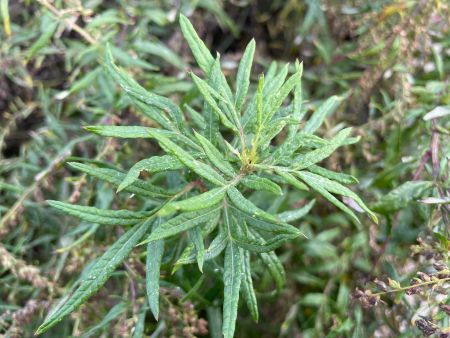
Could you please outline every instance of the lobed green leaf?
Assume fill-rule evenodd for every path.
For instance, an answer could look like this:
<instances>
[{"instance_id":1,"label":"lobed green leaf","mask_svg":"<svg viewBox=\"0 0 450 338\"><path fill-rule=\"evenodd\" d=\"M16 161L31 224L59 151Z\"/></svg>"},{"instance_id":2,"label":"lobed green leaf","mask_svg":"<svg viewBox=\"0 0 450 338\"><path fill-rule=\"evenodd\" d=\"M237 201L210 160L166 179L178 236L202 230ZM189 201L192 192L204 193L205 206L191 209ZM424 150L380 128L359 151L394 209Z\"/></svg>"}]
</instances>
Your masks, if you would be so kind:
<instances>
[{"instance_id":1,"label":"lobed green leaf","mask_svg":"<svg viewBox=\"0 0 450 338\"><path fill-rule=\"evenodd\" d=\"M149 230L152 220L147 221L136 225L119 238L93 265L89 270L89 274L86 278L81 280L78 288L53 310L36 331L36 335L43 333L55 325L85 302L91 296L101 288L118 266L126 258L133 248L141 239L144 234Z\"/></svg>"},{"instance_id":2,"label":"lobed green leaf","mask_svg":"<svg viewBox=\"0 0 450 338\"><path fill-rule=\"evenodd\" d=\"M350 134L351 132L351 128L347 128L342 130L334 137L330 140L328 145L322 147L314 150L303 155L300 155L295 158L291 167L297 170L304 169L316 163L321 161L329 156L339 147L340 147Z\"/></svg>"},{"instance_id":3,"label":"lobed green leaf","mask_svg":"<svg viewBox=\"0 0 450 338\"><path fill-rule=\"evenodd\" d=\"M164 251L164 240L156 240L148 243L147 247L146 270L146 289L147 297L150 309L156 320L158 320L159 316L159 287L160 269L162 258Z\"/></svg>"},{"instance_id":4,"label":"lobed green leaf","mask_svg":"<svg viewBox=\"0 0 450 338\"><path fill-rule=\"evenodd\" d=\"M405 207L412 201L414 201L426 195L424 195L434 184L430 181L410 181L402 184L388 193L384 196L371 207L377 212L382 213L389 213L400 209Z\"/></svg>"},{"instance_id":5,"label":"lobed green leaf","mask_svg":"<svg viewBox=\"0 0 450 338\"><path fill-rule=\"evenodd\" d=\"M223 185L227 183L224 178L208 165L195 159L193 156L161 134L157 133L150 132L150 135L154 137L165 150L170 153L177 158L185 165L197 174L207 180L216 185Z\"/></svg>"},{"instance_id":6,"label":"lobed green leaf","mask_svg":"<svg viewBox=\"0 0 450 338\"><path fill-rule=\"evenodd\" d=\"M296 237L301 234L298 229L289 224L280 222L280 221L275 222L269 221L262 219L256 218L252 215L246 212L239 210L231 205L229 207L233 209L233 213L239 218L240 218L248 224L258 230L266 232L272 235L281 234L290 234Z\"/></svg>"},{"instance_id":7,"label":"lobed green leaf","mask_svg":"<svg viewBox=\"0 0 450 338\"><path fill-rule=\"evenodd\" d=\"M342 101L342 98L337 96L332 96L325 101L325 102L321 104L306 123L302 132L311 134L315 132L322 124L326 117L332 114L338 107Z\"/></svg>"},{"instance_id":8,"label":"lobed green leaf","mask_svg":"<svg viewBox=\"0 0 450 338\"><path fill-rule=\"evenodd\" d=\"M299 124L307 111L302 109L302 85L301 80L303 72L303 62L299 63L297 59L296 61L295 68L298 75L299 79L294 89L294 97L292 109L292 116L298 123L289 127L288 137L285 142L290 142L295 135L298 129Z\"/></svg>"},{"instance_id":9,"label":"lobed green leaf","mask_svg":"<svg viewBox=\"0 0 450 338\"><path fill-rule=\"evenodd\" d=\"M141 86L130 76L115 65L113 61L111 51L107 45L105 56L105 68L111 76L131 98L146 104L163 112L168 114L170 118L171 129L185 130L185 126L184 117L179 107L169 99L149 92Z\"/></svg>"},{"instance_id":10,"label":"lobed green leaf","mask_svg":"<svg viewBox=\"0 0 450 338\"><path fill-rule=\"evenodd\" d=\"M242 250L241 252L241 256L243 259L242 270L243 274L242 283L242 289L245 301L252 317L255 322L258 322L259 316L257 301L252 279L251 273L250 254L248 251Z\"/></svg>"},{"instance_id":11,"label":"lobed green leaf","mask_svg":"<svg viewBox=\"0 0 450 338\"><path fill-rule=\"evenodd\" d=\"M181 134L175 132L163 130L155 128L136 126L105 126L87 126L83 128L88 131L102 136L120 138L157 138L153 135L159 135L173 139L174 139L194 149L199 150L201 149L196 143L192 141L187 137Z\"/></svg>"},{"instance_id":12,"label":"lobed green leaf","mask_svg":"<svg viewBox=\"0 0 450 338\"><path fill-rule=\"evenodd\" d=\"M224 126L234 131L238 131L237 130L236 126L231 123L229 119L226 115L221 109L216 101L216 99L224 100L220 94L218 93L203 80L198 77L195 74L191 73L191 77L194 83L197 87L203 97L212 110L222 122Z\"/></svg>"},{"instance_id":13,"label":"lobed green leaf","mask_svg":"<svg viewBox=\"0 0 450 338\"><path fill-rule=\"evenodd\" d=\"M220 136L219 127L219 122L220 118L210 105L205 101L203 106L203 110L205 118L206 127L205 132L205 136L212 144L217 145ZM218 60L217 58L212 67L211 71L208 75L207 82L212 88L216 88L219 86L221 73L219 58Z\"/></svg>"},{"instance_id":14,"label":"lobed green leaf","mask_svg":"<svg viewBox=\"0 0 450 338\"><path fill-rule=\"evenodd\" d=\"M170 214L179 211L185 212L186 211L195 211L205 209L216 205L224 199L225 194L228 187L224 185L224 187L215 188L201 194L179 201L171 202L166 205L159 211L159 215L162 216Z\"/></svg>"},{"instance_id":15,"label":"lobed green leaf","mask_svg":"<svg viewBox=\"0 0 450 338\"><path fill-rule=\"evenodd\" d=\"M308 171L327 178L331 180L339 182L345 184L352 184L357 183L359 182L357 178L351 175L335 172L321 167L316 165L312 165L308 167Z\"/></svg>"},{"instance_id":16,"label":"lobed green leaf","mask_svg":"<svg viewBox=\"0 0 450 338\"><path fill-rule=\"evenodd\" d=\"M294 187L300 190L304 190L308 191L309 189L305 184L300 181L294 176L290 173L286 171L283 171L281 167L280 169L275 169L276 174L281 177L282 180Z\"/></svg>"},{"instance_id":17,"label":"lobed green leaf","mask_svg":"<svg viewBox=\"0 0 450 338\"><path fill-rule=\"evenodd\" d=\"M272 251L265 253L261 253L259 254L262 261L266 266L270 274L274 280L278 290L282 290L285 284L286 280L286 276L285 271L281 262L275 253ZM256 239L262 239L260 235L255 232L251 232L252 236Z\"/></svg>"},{"instance_id":18,"label":"lobed green leaf","mask_svg":"<svg viewBox=\"0 0 450 338\"><path fill-rule=\"evenodd\" d=\"M227 191L227 194L230 199L231 203L238 209L246 213L250 214L254 217L259 217L264 219L268 221L277 223L279 221L275 216L268 213L254 205L252 202L247 199L234 187L230 187Z\"/></svg>"},{"instance_id":19,"label":"lobed green leaf","mask_svg":"<svg viewBox=\"0 0 450 338\"><path fill-rule=\"evenodd\" d=\"M203 267L205 256L205 249L203 239L202 232L197 226L196 228L190 229L189 232L189 237L192 242L194 245L196 252L196 256L198 267L201 272L203 272Z\"/></svg>"},{"instance_id":20,"label":"lobed green leaf","mask_svg":"<svg viewBox=\"0 0 450 338\"><path fill-rule=\"evenodd\" d=\"M163 156L154 156L150 158L142 160L138 162L130 168L124 179L120 184L117 190L119 192L125 189L132 184L137 180L139 176L141 171L146 171L152 173L171 170L176 170L184 168L184 166L176 157L169 155L165 155Z\"/></svg>"},{"instance_id":21,"label":"lobed green leaf","mask_svg":"<svg viewBox=\"0 0 450 338\"><path fill-rule=\"evenodd\" d=\"M316 174L304 171L300 171L296 173L305 183L309 185L314 189L313 185L317 187L318 186L332 193L352 198L372 219L376 223L378 222L377 217L353 191L337 182L331 180L327 178L320 176Z\"/></svg>"},{"instance_id":22,"label":"lobed green leaf","mask_svg":"<svg viewBox=\"0 0 450 338\"><path fill-rule=\"evenodd\" d=\"M291 76L270 98L270 100L265 104L263 109L264 115L262 124L264 125L268 123L272 118L276 112L280 107L289 94L299 82L301 74L297 72Z\"/></svg>"},{"instance_id":23,"label":"lobed green leaf","mask_svg":"<svg viewBox=\"0 0 450 338\"><path fill-rule=\"evenodd\" d=\"M261 124L262 126L267 112L266 110L267 104L273 96L273 93L277 93L280 88L283 84L286 77L288 73L289 68L287 63L275 76L275 72L277 71L276 63L272 63L272 64L263 81L263 86L260 97L262 98L261 105ZM250 132L255 129L255 126L258 122L257 114L258 94L256 94L250 105L248 105L243 117L243 124L245 128L246 132ZM271 66L275 65L275 67Z\"/></svg>"},{"instance_id":24,"label":"lobed green leaf","mask_svg":"<svg viewBox=\"0 0 450 338\"><path fill-rule=\"evenodd\" d=\"M257 125L257 131L261 128L263 116L263 98L264 78L264 74L261 74L258 84L256 98L256 105Z\"/></svg>"},{"instance_id":25,"label":"lobed green leaf","mask_svg":"<svg viewBox=\"0 0 450 338\"><path fill-rule=\"evenodd\" d=\"M76 205L52 200L48 200L47 203L53 207L68 214L79 218L88 222L96 223L104 225L117 225L122 226L133 225L154 214L154 211L142 212L136 212L125 210L104 210L93 207Z\"/></svg>"},{"instance_id":26,"label":"lobed green leaf","mask_svg":"<svg viewBox=\"0 0 450 338\"><path fill-rule=\"evenodd\" d=\"M177 216L162 224L154 230L146 241L153 241L166 238L175 235L179 233L190 229L196 226L206 222L217 215L220 211L221 208L217 206L208 210L204 210L189 212L184 213Z\"/></svg>"},{"instance_id":27,"label":"lobed green leaf","mask_svg":"<svg viewBox=\"0 0 450 338\"><path fill-rule=\"evenodd\" d=\"M115 186L119 186L126 176L125 174L119 171L113 169L101 168L96 167L76 162L69 162L68 164L73 168L92 176L105 181ZM141 180L135 180L131 185L123 190L129 192L145 197L153 198L157 197L161 198L170 197L173 195L166 190Z\"/></svg>"},{"instance_id":28,"label":"lobed green leaf","mask_svg":"<svg viewBox=\"0 0 450 338\"><path fill-rule=\"evenodd\" d=\"M239 112L248 92L248 88L250 83L250 77L252 64L255 51L255 42L253 38L247 46L241 60L239 64L236 80L236 85L235 106L237 111Z\"/></svg>"},{"instance_id":29,"label":"lobed green leaf","mask_svg":"<svg viewBox=\"0 0 450 338\"><path fill-rule=\"evenodd\" d=\"M223 159L223 156L217 148L207 139L201 135L195 132L195 136L201 145L207 157L216 168L229 177L233 177L236 176L234 169L230 164L230 163Z\"/></svg>"},{"instance_id":30,"label":"lobed green leaf","mask_svg":"<svg viewBox=\"0 0 450 338\"><path fill-rule=\"evenodd\" d=\"M205 250L204 261L213 259L219 255L225 248L228 242L228 237L226 232L220 227L218 234L212 241L208 248ZM181 256L177 261L174 266L173 271L174 273L181 265L191 264L195 262L197 258L197 254L194 249L194 244L187 246L183 252ZM213 221L217 224L218 219L220 215L220 212ZM207 225L204 226L207 227Z\"/></svg>"},{"instance_id":31,"label":"lobed green leaf","mask_svg":"<svg viewBox=\"0 0 450 338\"><path fill-rule=\"evenodd\" d=\"M239 299L239 294L241 282L241 277L242 261L240 249L231 242L229 242L225 251L223 279L224 283L223 319L222 322L222 333L225 338L232 338L234 334L236 322Z\"/></svg>"},{"instance_id":32,"label":"lobed green leaf","mask_svg":"<svg viewBox=\"0 0 450 338\"><path fill-rule=\"evenodd\" d=\"M306 184L316 191L342 211L347 214L355 221L358 223L360 223L359 219L356 216L351 209L350 209L344 204L335 197L319 183L314 180L309 180L304 182L306 183ZM305 179L307 179L306 176Z\"/></svg>"},{"instance_id":33,"label":"lobed green leaf","mask_svg":"<svg viewBox=\"0 0 450 338\"><path fill-rule=\"evenodd\" d=\"M309 202L309 203L302 207L296 210L285 211L285 212L278 214L278 217L281 221L286 222L292 222L302 218L311 210L315 203L315 199Z\"/></svg>"},{"instance_id":34,"label":"lobed green leaf","mask_svg":"<svg viewBox=\"0 0 450 338\"><path fill-rule=\"evenodd\" d=\"M248 175L244 177L243 177L240 182L241 183L245 186L251 189L262 191L267 191L272 193L276 195L282 195L283 193L281 187L272 181L266 178L255 175Z\"/></svg>"},{"instance_id":35,"label":"lobed green leaf","mask_svg":"<svg viewBox=\"0 0 450 338\"><path fill-rule=\"evenodd\" d=\"M259 253L269 252L274 250L279 247L286 242L295 238L301 235L300 230L295 234L289 233L271 236L271 238L267 240L252 238L241 235L235 232L232 235L233 242L240 247L244 249L252 252Z\"/></svg>"},{"instance_id":36,"label":"lobed green leaf","mask_svg":"<svg viewBox=\"0 0 450 338\"><path fill-rule=\"evenodd\" d=\"M188 43L191 50L197 63L204 72L208 74L213 63L214 63L214 59L209 50L201 39L200 39L190 21L181 13L179 20L181 29L184 37Z\"/></svg>"}]
</instances>

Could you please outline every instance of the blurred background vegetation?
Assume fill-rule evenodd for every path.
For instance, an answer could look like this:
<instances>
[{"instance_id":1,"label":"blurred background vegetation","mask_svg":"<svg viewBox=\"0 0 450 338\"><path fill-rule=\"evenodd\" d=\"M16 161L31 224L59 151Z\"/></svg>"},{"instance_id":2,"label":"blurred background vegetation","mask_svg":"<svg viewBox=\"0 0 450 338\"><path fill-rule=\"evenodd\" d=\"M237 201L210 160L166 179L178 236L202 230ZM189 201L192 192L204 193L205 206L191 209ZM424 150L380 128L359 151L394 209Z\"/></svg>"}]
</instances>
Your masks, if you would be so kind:
<instances>
[{"instance_id":1,"label":"blurred background vegetation","mask_svg":"<svg viewBox=\"0 0 450 338\"><path fill-rule=\"evenodd\" d=\"M378 226L365 217L359 225L321 199L298 224L310 239L294 241L279 250L287 272L287 285L282 292L275 291L264 268L255 269L261 315L259 323L253 323L244 306L239 313L236 337L416 337L423 335L450 336L450 301L446 298L449 256L450 197L449 182L450 137L450 6L447 1L431 0L283 0L239 0L227 1L203 0L113 0L0 0L0 245L0 335L7 337L31 337L53 302L64 293L64 287L75 282L85 265L102 252L124 229L103 228L60 215L45 204L47 198L106 208L133 207L134 200L117 194L110 185L71 171L64 162L81 158L126 169L155 150L150 142L106 140L89 135L80 128L88 124L154 124L149 118L131 107L128 100L103 70L100 63L106 42L111 44L115 60L150 91L169 96L183 104L196 100L197 94L185 71L192 70L192 59L176 22L180 12L188 16L210 49L221 54L222 65L231 81L246 43L254 36L257 42L255 78L274 61L279 65L299 59L304 62L303 89L308 110L313 110L325 98L336 93L344 98L336 114L330 117L320 133L327 136L335 125L353 126L360 142L337 152L325 162L328 168L352 173L361 182L353 187L381 217ZM161 317L157 323L146 310L142 256L137 250L93 298L44 337L150 337L220 337L220 285L215 284L214 269L202 275L192 266L170 273L171 262L163 262ZM300 207L311 197L295 191L265 204L274 211L284 202ZM399 289L424 282L426 286L415 289ZM372 295L387 289L389 294Z\"/></svg>"}]
</instances>

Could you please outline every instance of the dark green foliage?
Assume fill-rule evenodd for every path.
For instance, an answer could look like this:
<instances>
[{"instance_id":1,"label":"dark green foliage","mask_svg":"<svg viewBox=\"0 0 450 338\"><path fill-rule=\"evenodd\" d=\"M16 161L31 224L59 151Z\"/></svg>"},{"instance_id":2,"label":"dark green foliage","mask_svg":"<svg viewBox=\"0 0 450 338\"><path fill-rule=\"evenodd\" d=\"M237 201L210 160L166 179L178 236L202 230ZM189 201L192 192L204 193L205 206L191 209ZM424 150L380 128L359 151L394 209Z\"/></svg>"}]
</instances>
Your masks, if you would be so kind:
<instances>
[{"instance_id":1,"label":"dark green foliage","mask_svg":"<svg viewBox=\"0 0 450 338\"><path fill-rule=\"evenodd\" d=\"M214 62L212 57L185 16L181 15L180 20L182 31L199 65L205 72L206 81L192 74L195 83L204 100L222 124L214 134L204 129L197 132L189 130L179 107L167 99L147 91L113 63L111 49L107 48L104 66L132 100L159 115L155 122L160 121L160 128L148 128L133 126L92 126L84 129L100 135L123 138L151 138L157 141L167 155L141 161L148 172L170 173L167 169L185 173L179 185L169 188L174 191L165 202L155 199L155 211L108 211L50 201L51 205L69 214L93 223L108 224L126 225L136 224L138 236L133 234L122 243L122 237L105 254L108 259L100 258L91 269L103 269L103 274L95 279L92 286L85 286L91 279L82 280L80 285L52 313L39 328L37 333L43 333L74 310L103 285L113 270L109 269L118 265L126 256L115 251L128 253L152 224L158 224L148 236L147 267L156 271L147 271L147 294L153 314L158 318L159 291L157 278L163 250L163 240L190 230L187 246L194 245L200 270L205 259L204 244L209 233L202 234L201 227L214 218L226 232L223 280L224 290L222 332L225 337L234 337L242 275L246 274L243 291L254 318L258 319L249 252L260 254L271 252L271 259L278 260L273 251L285 242L301 235L300 231L254 204L249 198L251 190L265 190L277 195L283 194L281 187L263 176L279 172L295 176L321 194L357 221L356 217L350 209L336 199L332 194L339 194L351 198L376 221L376 217L352 191L333 180L307 171L310 166L329 156L350 137L350 129L345 129L319 148L284 149L282 144L274 147L268 143L286 126L291 126L289 142L316 131L336 106L326 101L307 122L303 131L298 128L302 99L300 90L302 67L296 66L296 72L283 83L281 78L276 90L263 97L254 96L258 102L256 115L249 119L249 123L257 122L249 133L244 132L241 111L242 106L253 106L245 101L249 86L255 43L251 41L239 65L236 92L233 93L220 69L210 70ZM161 195L156 194L156 188L137 179L140 170L133 167L128 175L124 176L109 169L82 169L87 173L116 185L120 179L119 190L127 189L143 197L163 197L164 187L158 188ZM286 117L281 114L282 104L293 90L295 103ZM193 182L201 181L208 191L201 193L195 192ZM282 166L272 159L276 151L283 160ZM222 80L215 83L210 80L215 76ZM261 90L272 84L267 80ZM254 223L267 224L261 227Z\"/></svg>"},{"instance_id":2,"label":"dark green foliage","mask_svg":"<svg viewBox=\"0 0 450 338\"><path fill-rule=\"evenodd\" d=\"M449 7L444 1L211 1L98 1L0 0L0 300L0 334L9 337L32 336L37 330L47 337L131 336L218 337L234 335L238 337L416 337L429 334L445 336L448 331L448 310L449 145Z\"/></svg>"}]
</instances>

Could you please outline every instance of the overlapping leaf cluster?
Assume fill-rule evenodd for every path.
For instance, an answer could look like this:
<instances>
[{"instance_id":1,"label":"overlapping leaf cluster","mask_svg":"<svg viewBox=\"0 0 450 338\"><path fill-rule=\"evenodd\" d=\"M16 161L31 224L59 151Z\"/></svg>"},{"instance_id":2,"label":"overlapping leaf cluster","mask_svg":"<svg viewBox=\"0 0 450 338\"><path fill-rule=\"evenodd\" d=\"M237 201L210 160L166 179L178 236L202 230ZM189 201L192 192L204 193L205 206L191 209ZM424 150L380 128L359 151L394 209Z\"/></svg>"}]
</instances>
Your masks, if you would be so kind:
<instances>
[{"instance_id":1,"label":"overlapping leaf cluster","mask_svg":"<svg viewBox=\"0 0 450 338\"><path fill-rule=\"evenodd\" d=\"M298 229L288 223L300 218L312 208L312 203L300 209L274 215L256 205L251 198L251 191L265 191L279 196L289 188L315 191L358 222L351 209L336 197L341 195L366 212L376 221L376 217L355 193L344 185L357 182L353 176L327 170L317 164L333 153L338 147L354 143L350 128L340 130L329 141L313 134L337 107L341 99L335 96L329 98L303 123L307 110L303 107L301 86L302 64L296 62L293 74L289 76L289 65L279 69L274 62L265 75L261 75L255 92L251 95L250 77L255 49L255 41L249 43L239 64L235 88L230 87L221 69L219 55L214 57L199 38L189 20L181 15L180 22L183 34L204 76L190 75L203 101L201 112L188 105L180 106L166 98L147 91L114 63L108 47L104 61L105 68L127 94L132 103L157 124L158 128L134 126L89 126L86 130L103 136L121 138L147 138L155 140L166 154L159 156L155 155L136 163L127 173L83 163L70 163L71 167L116 186L121 191L130 193L151 202L152 208L140 211L106 210L54 201L48 202L54 207L86 221L106 225L132 226L101 257L89 265L71 291L49 315L37 332L45 332L82 304L101 287L137 244L147 244L147 294L150 307L155 317L159 315L159 272L167 238L187 234L189 243L178 257L174 270L186 264L197 263L201 271L205 263L224 253L223 268L224 293L222 330L224 337L233 337L239 300L241 292L254 320L258 319L257 302L252 280L250 255L253 254L267 266L277 286L281 288L284 282L284 269L274 250L287 241L302 235ZM162 178L151 183L138 178L142 170ZM164 179L172 172L180 173L178 185L166 184Z\"/></svg>"}]
</instances>

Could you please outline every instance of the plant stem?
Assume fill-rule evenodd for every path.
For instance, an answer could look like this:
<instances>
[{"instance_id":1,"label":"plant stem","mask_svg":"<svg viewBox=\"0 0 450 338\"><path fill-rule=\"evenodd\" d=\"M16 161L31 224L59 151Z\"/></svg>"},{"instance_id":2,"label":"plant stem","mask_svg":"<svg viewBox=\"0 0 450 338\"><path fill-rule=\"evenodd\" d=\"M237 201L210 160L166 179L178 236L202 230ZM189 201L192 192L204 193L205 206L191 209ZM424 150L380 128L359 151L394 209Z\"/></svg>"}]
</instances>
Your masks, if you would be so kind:
<instances>
[{"instance_id":1,"label":"plant stem","mask_svg":"<svg viewBox=\"0 0 450 338\"><path fill-rule=\"evenodd\" d=\"M436 284L444 282L450 281L450 277L445 277L447 278L433 280L417 284L390 290L371 294L371 296L379 296L387 294L405 291L411 289L418 287Z\"/></svg>"},{"instance_id":2,"label":"plant stem","mask_svg":"<svg viewBox=\"0 0 450 338\"><path fill-rule=\"evenodd\" d=\"M48 0L37 0L40 4L47 8L51 13L59 19L64 22L64 23L68 28L72 29L78 33L80 35L88 42L93 45L97 45L98 41L84 29L75 23L70 21L65 18L64 19L64 14L62 13L56 8L51 4L46 1Z\"/></svg>"}]
</instances>

